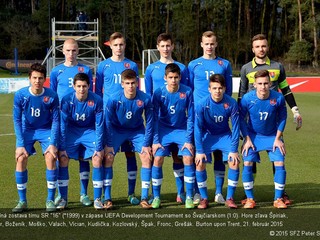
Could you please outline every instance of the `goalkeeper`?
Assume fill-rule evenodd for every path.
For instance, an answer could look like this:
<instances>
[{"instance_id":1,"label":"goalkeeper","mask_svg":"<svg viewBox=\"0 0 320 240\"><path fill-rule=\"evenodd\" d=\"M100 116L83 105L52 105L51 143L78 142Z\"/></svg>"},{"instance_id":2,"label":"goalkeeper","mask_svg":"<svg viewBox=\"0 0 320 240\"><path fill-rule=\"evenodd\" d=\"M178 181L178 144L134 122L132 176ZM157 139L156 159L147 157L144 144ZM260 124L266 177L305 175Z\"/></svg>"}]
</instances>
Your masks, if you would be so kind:
<instances>
[{"instance_id":1,"label":"goalkeeper","mask_svg":"<svg viewBox=\"0 0 320 240\"><path fill-rule=\"evenodd\" d=\"M286 75L285 70L282 64L278 62L269 59L267 55L269 48L267 39L265 35L261 34L256 34L252 39L252 51L255 56L253 60L242 66L241 70L240 83L238 97L238 101L239 103L244 94L253 89L254 75L257 71L262 70L268 70L270 75L271 85L270 89L275 90L280 89L285 98L286 101L292 111L295 123L296 123L296 130L299 130L302 126L302 119L293 94L292 93L289 85L286 79ZM285 191L283 197L285 204L290 205L291 202ZM254 164L253 168L253 172L256 173L256 165ZM246 203L244 199L243 204Z\"/></svg>"}]
</instances>

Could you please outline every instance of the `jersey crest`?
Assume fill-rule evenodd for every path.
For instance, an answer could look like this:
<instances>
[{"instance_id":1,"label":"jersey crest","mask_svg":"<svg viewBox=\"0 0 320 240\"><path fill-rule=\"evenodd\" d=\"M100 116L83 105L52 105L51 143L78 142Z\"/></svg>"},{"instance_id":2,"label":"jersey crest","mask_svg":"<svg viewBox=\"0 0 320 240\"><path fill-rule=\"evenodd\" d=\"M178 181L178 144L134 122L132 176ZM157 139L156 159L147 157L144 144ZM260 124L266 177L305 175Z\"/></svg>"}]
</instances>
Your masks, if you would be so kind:
<instances>
[{"instance_id":1,"label":"jersey crest","mask_svg":"<svg viewBox=\"0 0 320 240\"><path fill-rule=\"evenodd\" d=\"M229 103L225 103L223 104L224 108L224 109L228 109L230 107Z\"/></svg>"},{"instance_id":2,"label":"jersey crest","mask_svg":"<svg viewBox=\"0 0 320 240\"><path fill-rule=\"evenodd\" d=\"M180 94L180 99L185 99L186 97L186 93L182 92Z\"/></svg>"},{"instance_id":3,"label":"jersey crest","mask_svg":"<svg viewBox=\"0 0 320 240\"><path fill-rule=\"evenodd\" d=\"M218 64L222 66L223 65L223 61L222 60L218 60Z\"/></svg>"},{"instance_id":4,"label":"jersey crest","mask_svg":"<svg viewBox=\"0 0 320 240\"><path fill-rule=\"evenodd\" d=\"M94 106L94 101L93 100L89 100L88 103L89 108L90 107Z\"/></svg>"},{"instance_id":5,"label":"jersey crest","mask_svg":"<svg viewBox=\"0 0 320 240\"><path fill-rule=\"evenodd\" d=\"M128 69L130 68L130 63L124 63L124 67Z\"/></svg>"},{"instance_id":6,"label":"jersey crest","mask_svg":"<svg viewBox=\"0 0 320 240\"><path fill-rule=\"evenodd\" d=\"M79 73L83 73L84 71L84 67L78 67L78 71Z\"/></svg>"},{"instance_id":7,"label":"jersey crest","mask_svg":"<svg viewBox=\"0 0 320 240\"><path fill-rule=\"evenodd\" d=\"M48 103L50 99L50 97L48 96L44 96L43 98L43 102L46 103Z\"/></svg>"},{"instance_id":8,"label":"jersey crest","mask_svg":"<svg viewBox=\"0 0 320 240\"><path fill-rule=\"evenodd\" d=\"M141 107L143 105L143 101L139 100L136 101L138 102L136 102L138 107Z\"/></svg>"},{"instance_id":9,"label":"jersey crest","mask_svg":"<svg viewBox=\"0 0 320 240\"><path fill-rule=\"evenodd\" d=\"M270 99L270 105L274 106L275 104L276 106L277 100L276 99Z\"/></svg>"}]
</instances>

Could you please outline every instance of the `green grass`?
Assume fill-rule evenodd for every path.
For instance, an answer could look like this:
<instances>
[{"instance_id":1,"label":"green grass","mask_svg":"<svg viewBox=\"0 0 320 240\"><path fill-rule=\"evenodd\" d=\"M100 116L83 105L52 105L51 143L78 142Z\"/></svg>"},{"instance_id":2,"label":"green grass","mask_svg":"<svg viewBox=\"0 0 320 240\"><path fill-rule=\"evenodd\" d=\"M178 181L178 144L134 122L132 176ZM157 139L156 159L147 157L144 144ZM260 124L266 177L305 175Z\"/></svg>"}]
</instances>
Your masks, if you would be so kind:
<instances>
[{"instance_id":1,"label":"green grass","mask_svg":"<svg viewBox=\"0 0 320 240\"><path fill-rule=\"evenodd\" d=\"M287 153L286 161L287 177L286 189L294 203L288 210L280 211L272 208L271 204L274 192L272 171L271 165L265 153L262 154L262 161L258 166L258 172L255 182L255 194L258 206L254 211L247 211L240 209L232 211L220 206L210 203L210 209L203 211L196 210L188 211L182 206L175 203L176 192L174 179L172 171L172 162L171 158L166 158L164 166L164 180L162 188L163 207L156 211L144 211L136 206L131 206L126 202L127 193L126 164L123 154L117 154L114 166L114 176L112 194L116 209L110 212L99 212L91 208L83 208L79 202L79 189L78 162L71 160L70 166L69 209L46 218L44 209L46 197L45 164L37 143L38 155L29 158L28 167L29 174L28 191L28 204L30 209L27 214L31 213L36 214L22 219L16 218L16 222L24 222L28 225L31 220L46 224L46 227L18 227L19 231L15 231L16 227L5 226L5 221L13 221L8 219L11 209L16 204L17 196L14 173L15 165L14 155L15 147L15 140L11 115L12 109L13 95L0 95L0 150L1 162L0 171L1 175L0 188L0 239L19 239L23 237L39 239L47 233L46 239L64 239L78 239L110 237L117 239L135 239L139 238L162 239L229 239L233 238L246 239L254 237L258 239L269 239L272 231L280 237L296 236L304 231L319 231L318 222L320 199L319 158L316 154L320 140L320 131L317 123L319 118L318 104L320 93L296 93L295 97L303 117L303 128L297 132L289 109L288 119L285 134ZM87 227L53 227L48 225L50 221L57 221L58 223L83 222ZM212 165L208 165L208 183L210 200L214 195L214 189ZM224 224L239 223L242 227L232 226L210 227L200 226L196 227L196 221L209 224ZM109 223L110 227L88 227L88 221ZM242 184L240 179L235 197L236 201L240 201L243 196ZM129 227L111 226L122 222L133 222L138 224L137 228ZM142 217L126 218L123 214L151 214L152 218ZM156 218L162 214L183 214L182 217L171 218L167 215L162 218ZM262 227L255 227L254 222L267 222L270 226ZM178 221L194 224L190 227L176 226ZM135 194L140 195L140 181L138 180ZM218 218L213 215L205 217L203 214L225 214ZM97 215L90 219L88 214L103 214L102 219ZM172 224L166 227L157 226L158 221L162 224ZM266 214L267 219L262 218L254 214ZM143 221L155 226L143 227ZM90 182L89 193L92 198L93 192ZM253 214L252 218L243 214ZM271 214L278 214L275 219ZM113 216L108 213L117 214Z\"/></svg>"}]
</instances>

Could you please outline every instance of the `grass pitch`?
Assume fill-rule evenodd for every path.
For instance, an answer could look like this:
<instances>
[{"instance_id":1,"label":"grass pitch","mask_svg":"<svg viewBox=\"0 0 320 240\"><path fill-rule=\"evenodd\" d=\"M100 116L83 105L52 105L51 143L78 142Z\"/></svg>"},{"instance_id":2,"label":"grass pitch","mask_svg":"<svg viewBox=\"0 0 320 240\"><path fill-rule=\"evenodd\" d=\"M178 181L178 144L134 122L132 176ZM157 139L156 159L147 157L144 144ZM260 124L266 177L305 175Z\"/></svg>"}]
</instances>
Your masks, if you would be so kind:
<instances>
[{"instance_id":1,"label":"grass pitch","mask_svg":"<svg viewBox=\"0 0 320 240\"><path fill-rule=\"evenodd\" d=\"M114 176L112 192L115 209L110 212L102 211L95 211L92 207L83 208L79 202L79 189L78 162L70 160L69 210L47 215L44 209L46 197L45 165L39 146L37 145L38 154L29 158L28 166L29 176L27 197L29 210L26 214L12 215L10 210L16 205L17 195L14 173L15 167L14 153L15 149L15 139L12 120L12 110L13 94L0 95L0 154L1 158L0 177L0 239L42 238L53 239L85 239L89 237L95 239L108 236L117 239L135 239L139 238L148 239L229 239L235 237L242 239L255 237L259 239L270 239L276 237L316 238L320 236L319 222L320 194L319 161L316 153L320 140L320 131L317 123L320 115L318 103L320 94L316 93L296 93L295 97L300 109L303 119L303 128L296 132L291 112L288 108L288 119L285 132L287 181L286 190L294 201L292 206L287 210L281 211L272 208L272 202L274 189L271 164L264 152L262 156L262 160L258 167L258 173L255 180L255 194L258 208L250 212L240 209L232 211L210 202L210 209L203 211L196 210L188 211L183 206L175 203L176 192L174 179L172 171L172 159L166 158L164 166L164 179L162 187L162 208L155 211L143 211L139 207L129 205L126 199L127 195L127 186L126 165L123 153L117 154L114 166ZM210 200L214 197L214 189L212 165L208 165L208 184ZM240 174L240 179L234 200L239 202L243 196L243 191ZM140 196L140 177L138 172L138 179L135 193ZM90 181L89 186L89 195L93 195L92 185Z\"/></svg>"}]
</instances>

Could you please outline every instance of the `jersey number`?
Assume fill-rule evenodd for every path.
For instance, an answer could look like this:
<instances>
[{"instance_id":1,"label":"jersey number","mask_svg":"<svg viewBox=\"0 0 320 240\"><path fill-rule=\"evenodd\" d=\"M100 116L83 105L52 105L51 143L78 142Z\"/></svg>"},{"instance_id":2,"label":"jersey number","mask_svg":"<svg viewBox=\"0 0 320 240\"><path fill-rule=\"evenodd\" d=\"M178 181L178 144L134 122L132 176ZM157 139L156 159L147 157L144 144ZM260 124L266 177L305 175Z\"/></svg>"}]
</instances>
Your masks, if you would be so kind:
<instances>
[{"instance_id":1,"label":"jersey number","mask_svg":"<svg viewBox=\"0 0 320 240\"><path fill-rule=\"evenodd\" d=\"M31 107L31 116L36 117L40 117L40 109L38 108L34 109L36 108Z\"/></svg>"},{"instance_id":2,"label":"jersey number","mask_svg":"<svg viewBox=\"0 0 320 240\"><path fill-rule=\"evenodd\" d=\"M214 116L215 121L216 123L221 122L223 122L223 118L224 120L223 116Z\"/></svg>"},{"instance_id":3,"label":"jersey number","mask_svg":"<svg viewBox=\"0 0 320 240\"><path fill-rule=\"evenodd\" d=\"M87 120L86 119L85 113L84 113L81 115L77 113L75 113L76 117L76 121L82 120L83 121Z\"/></svg>"},{"instance_id":4,"label":"jersey number","mask_svg":"<svg viewBox=\"0 0 320 240\"><path fill-rule=\"evenodd\" d=\"M174 110L175 106L170 106L170 114L175 114L175 108Z\"/></svg>"},{"instance_id":5,"label":"jersey number","mask_svg":"<svg viewBox=\"0 0 320 240\"><path fill-rule=\"evenodd\" d=\"M259 112L260 118L260 120L266 120L268 116L268 112Z\"/></svg>"},{"instance_id":6,"label":"jersey number","mask_svg":"<svg viewBox=\"0 0 320 240\"><path fill-rule=\"evenodd\" d=\"M130 111L126 113L126 117L127 119L131 119L132 117L132 112Z\"/></svg>"},{"instance_id":7,"label":"jersey number","mask_svg":"<svg viewBox=\"0 0 320 240\"><path fill-rule=\"evenodd\" d=\"M114 82L117 84L121 84L121 74L114 74Z\"/></svg>"},{"instance_id":8,"label":"jersey number","mask_svg":"<svg viewBox=\"0 0 320 240\"><path fill-rule=\"evenodd\" d=\"M206 79L209 80L210 76L214 74L214 71L205 71L206 75Z\"/></svg>"}]
</instances>

